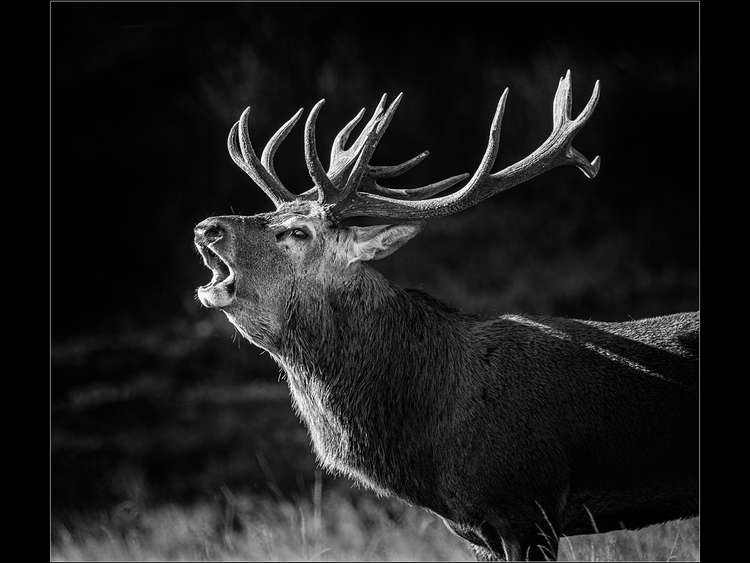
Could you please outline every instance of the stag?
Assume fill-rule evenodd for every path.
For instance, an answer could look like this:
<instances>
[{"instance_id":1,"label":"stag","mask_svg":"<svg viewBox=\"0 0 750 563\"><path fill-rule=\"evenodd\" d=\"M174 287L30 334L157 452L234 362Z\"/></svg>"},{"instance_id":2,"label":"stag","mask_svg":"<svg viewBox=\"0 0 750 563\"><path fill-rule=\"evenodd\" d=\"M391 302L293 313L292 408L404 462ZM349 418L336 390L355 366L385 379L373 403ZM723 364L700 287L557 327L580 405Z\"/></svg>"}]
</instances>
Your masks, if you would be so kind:
<instances>
[{"instance_id":1,"label":"stag","mask_svg":"<svg viewBox=\"0 0 750 563\"><path fill-rule=\"evenodd\" d=\"M327 171L318 158L315 125L323 99L311 109L304 130L305 161L315 186L296 196L283 185L274 167L274 154L302 114L300 110L274 134L258 159L248 134L249 107L228 134L229 155L273 201L276 211L254 215L211 217L195 226L195 244L214 277L196 291L203 306L220 309L246 339L269 353L285 372L295 409L308 429L319 461L327 470L350 477L380 494L393 495L438 514L452 531L469 542L480 560L555 559L560 536L639 527L698 514L698 359L699 311L624 322L604 322L512 314L486 319L463 313L419 291L399 288L366 264L388 256L420 232L425 220L460 212L558 166L575 165L589 180L598 174L600 159L587 160L571 143L593 114L599 95L599 82L581 113L573 119L570 71L560 81L553 102L553 131L539 147L523 159L493 174L508 89L502 93L491 126L487 148L477 170L415 189L384 188L378 181L400 175L424 160L426 152L395 166L376 166L369 163L402 98L400 94L386 109L386 95L352 144L348 138L363 116L364 108L335 136ZM464 186L445 195L438 195L468 178Z\"/></svg>"}]
</instances>

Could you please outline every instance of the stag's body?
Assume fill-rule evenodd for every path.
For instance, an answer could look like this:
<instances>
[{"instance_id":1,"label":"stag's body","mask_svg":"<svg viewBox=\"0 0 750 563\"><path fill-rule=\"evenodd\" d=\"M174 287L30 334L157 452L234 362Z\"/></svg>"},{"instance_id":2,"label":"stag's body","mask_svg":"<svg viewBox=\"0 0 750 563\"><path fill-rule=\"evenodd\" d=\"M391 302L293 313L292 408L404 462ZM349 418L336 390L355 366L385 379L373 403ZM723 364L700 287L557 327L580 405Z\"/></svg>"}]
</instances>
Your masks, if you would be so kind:
<instances>
[{"instance_id":1,"label":"stag's body","mask_svg":"<svg viewBox=\"0 0 750 563\"><path fill-rule=\"evenodd\" d=\"M337 291L314 301L302 296L293 306L278 351L297 410L309 428L320 463L385 493L393 494L438 513L454 531L478 544L493 541L491 529L506 539L511 558L528 555L514 550L512 537L518 537L521 552L536 542L556 553L554 534L569 535L643 526L697 513L697 364L698 312L620 323L607 323L509 314L486 321L457 311L423 294L394 287L371 271Z\"/></svg>"},{"instance_id":2,"label":"stag's body","mask_svg":"<svg viewBox=\"0 0 750 563\"><path fill-rule=\"evenodd\" d=\"M620 323L508 315L488 320L461 313L420 292L396 288L365 263L391 254L420 231L421 220L459 212L556 166L574 165L591 179L599 172L599 157L590 161L572 146L572 140L593 113L599 95L599 84L580 115L573 120L569 73L560 81L553 105L553 129L548 139L526 158L493 174L507 92L501 95L482 162L464 187L446 196L433 197L470 175L461 175L420 188L393 189L380 186L376 180L399 175L424 159L425 153L396 166L374 167L368 163L400 100L400 96L385 110L385 96L357 139L346 149L348 137L364 110L335 137L328 172L319 161L315 139L315 123L322 101L312 109L305 127L305 156L315 187L296 197L283 186L273 166L274 153L301 114L301 110L270 139L259 160L247 133L248 108L229 133L229 154L275 202L277 211L245 217L210 217L195 228L195 244L214 274L211 282L197 291L202 304L221 309L247 339L268 351L285 370L295 407L309 429L318 458L326 468L348 475L382 494L392 494L438 513L452 530L472 543L479 557L489 559L556 558L558 536L646 525L697 514L697 373L699 313L688 313ZM363 216L380 220L374 227L345 224Z\"/></svg>"}]
</instances>

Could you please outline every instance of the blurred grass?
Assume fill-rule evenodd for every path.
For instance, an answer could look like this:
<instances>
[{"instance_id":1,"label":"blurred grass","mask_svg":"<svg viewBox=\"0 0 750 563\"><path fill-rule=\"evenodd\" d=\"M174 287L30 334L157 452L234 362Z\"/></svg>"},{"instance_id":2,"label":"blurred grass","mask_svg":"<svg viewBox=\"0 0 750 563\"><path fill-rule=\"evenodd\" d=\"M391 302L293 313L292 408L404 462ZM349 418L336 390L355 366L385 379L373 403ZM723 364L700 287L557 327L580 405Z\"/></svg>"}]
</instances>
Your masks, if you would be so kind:
<instances>
[{"instance_id":1,"label":"blurred grass","mask_svg":"<svg viewBox=\"0 0 750 563\"><path fill-rule=\"evenodd\" d=\"M287 500L253 496L235 496L224 488L216 501L183 506L171 504L148 508L126 503L98 516L75 519L67 525L55 524L50 560L210 560L411 561L467 561L475 559L466 543L450 533L438 518L423 510L392 500L376 499L367 493L357 496L334 493L321 494L319 488L306 498ZM559 549L559 560L609 561L672 560L697 561L700 557L699 543L700 521L696 518L649 527L642 530L563 538Z\"/></svg>"}]
</instances>

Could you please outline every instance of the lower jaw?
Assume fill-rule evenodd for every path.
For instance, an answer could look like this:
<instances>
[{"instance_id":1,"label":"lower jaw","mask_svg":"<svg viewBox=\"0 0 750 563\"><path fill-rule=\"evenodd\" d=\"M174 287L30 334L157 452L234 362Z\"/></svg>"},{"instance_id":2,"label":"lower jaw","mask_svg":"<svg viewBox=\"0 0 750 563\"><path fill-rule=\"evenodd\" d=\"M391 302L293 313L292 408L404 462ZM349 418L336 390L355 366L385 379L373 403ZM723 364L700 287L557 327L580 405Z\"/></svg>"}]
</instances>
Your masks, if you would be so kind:
<instances>
[{"instance_id":1,"label":"lower jaw","mask_svg":"<svg viewBox=\"0 0 750 563\"><path fill-rule=\"evenodd\" d=\"M217 285L219 286L200 287L197 292L199 300L203 306L210 308L223 308L228 306L235 300L235 294L234 287L229 287L229 285Z\"/></svg>"}]
</instances>

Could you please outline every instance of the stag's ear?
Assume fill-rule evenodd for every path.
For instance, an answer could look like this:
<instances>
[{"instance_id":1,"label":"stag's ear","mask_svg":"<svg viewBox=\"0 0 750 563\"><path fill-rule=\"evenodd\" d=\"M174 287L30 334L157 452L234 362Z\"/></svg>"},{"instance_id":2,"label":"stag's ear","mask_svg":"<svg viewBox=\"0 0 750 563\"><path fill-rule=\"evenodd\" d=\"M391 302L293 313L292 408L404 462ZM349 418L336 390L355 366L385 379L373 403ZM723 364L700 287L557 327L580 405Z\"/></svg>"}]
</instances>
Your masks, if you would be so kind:
<instances>
[{"instance_id":1,"label":"stag's ear","mask_svg":"<svg viewBox=\"0 0 750 563\"><path fill-rule=\"evenodd\" d=\"M382 259L397 250L421 231L423 225L419 223L407 223L394 225L382 225L359 227L349 227L349 243L347 247L347 256L348 264L356 262Z\"/></svg>"}]
</instances>

